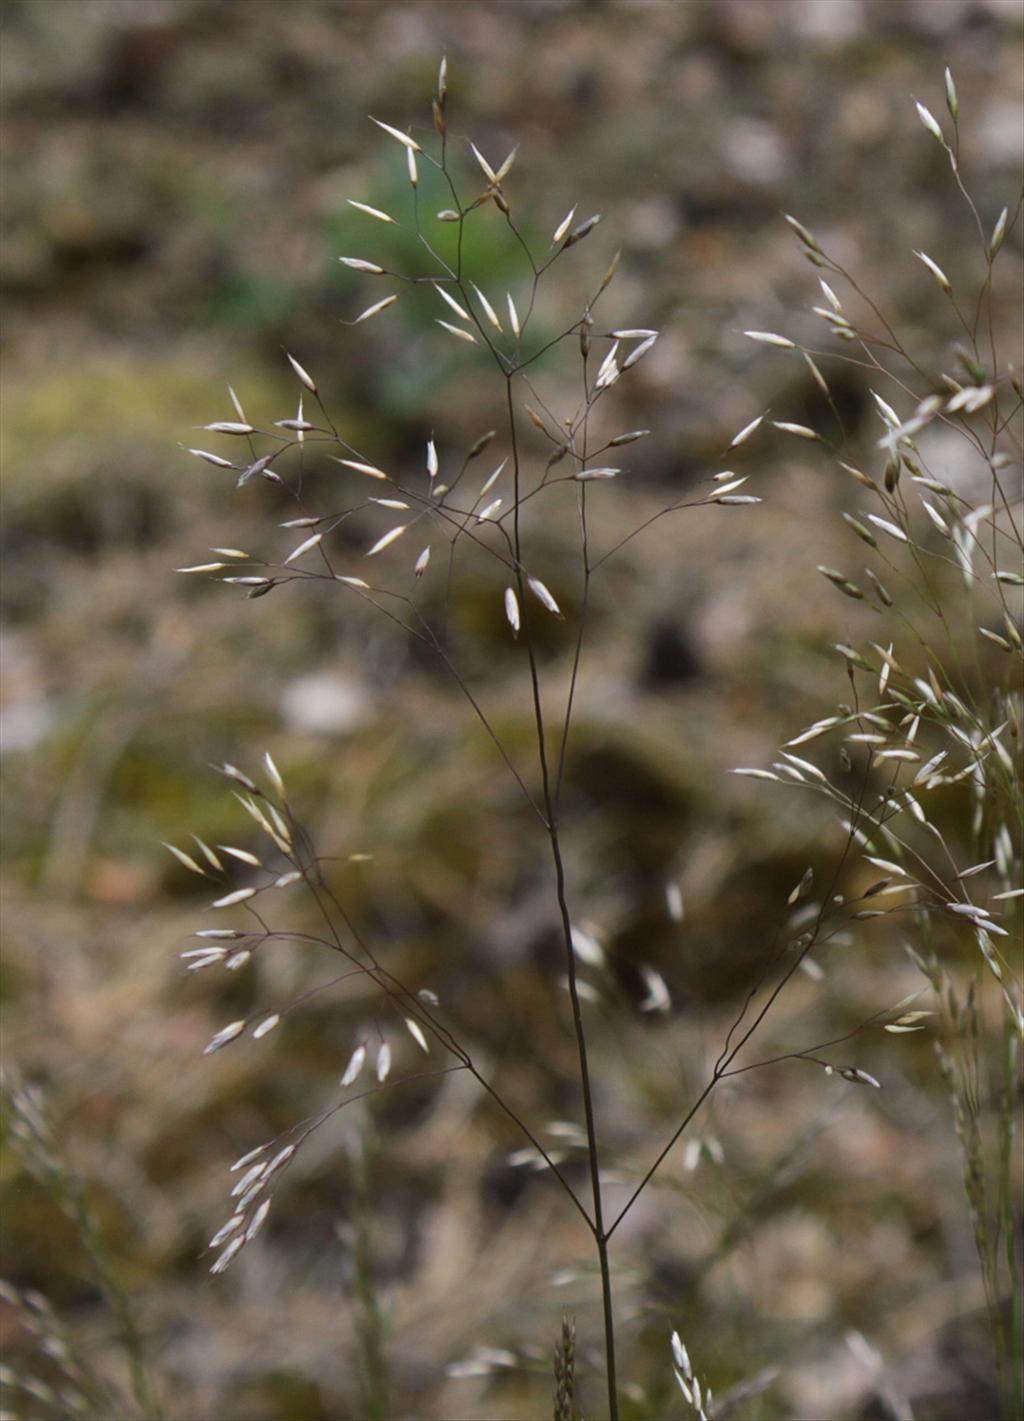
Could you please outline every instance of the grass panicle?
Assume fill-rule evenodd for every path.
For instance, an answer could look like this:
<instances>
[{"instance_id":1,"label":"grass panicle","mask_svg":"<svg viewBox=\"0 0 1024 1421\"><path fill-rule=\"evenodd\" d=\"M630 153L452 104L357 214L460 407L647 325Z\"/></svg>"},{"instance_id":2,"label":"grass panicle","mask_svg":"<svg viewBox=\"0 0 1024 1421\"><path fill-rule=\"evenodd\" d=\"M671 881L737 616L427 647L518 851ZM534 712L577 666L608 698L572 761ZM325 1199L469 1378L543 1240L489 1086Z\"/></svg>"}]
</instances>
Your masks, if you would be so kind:
<instances>
[{"instance_id":1,"label":"grass panicle","mask_svg":"<svg viewBox=\"0 0 1024 1421\"><path fill-rule=\"evenodd\" d=\"M381 319L406 295L424 307L422 341L440 360L490 373L503 422L461 450L446 436L442 390L417 460L394 464L371 434L356 443L328 408L323 375L285 354L298 387L298 415L251 423L232 393L233 415L199 427L225 440L224 452L189 451L240 485L267 483L272 504L291 513L265 553L223 549L181 570L243 588L251 599L307 586L366 605L447 672L492 746L547 853L576 1068L577 1115L553 1138L475 1057L471 1028L447 1012L443 989L414 989L392 971L389 943L357 919L289 798L283 774L268 757L260 774L223 766L241 808L265 839L262 853L168 847L182 865L211 882L211 909L230 911L231 928L203 928L184 956L189 971L231 971L299 943L334 957L338 973L314 991L370 990L375 1009L339 1059L339 1096L236 1162L229 1217L211 1238L212 1273L223 1272L258 1234L303 1144L341 1111L406 1084L463 1072L521 1138L516 1160L543 1170L591 1237L600 1297L607 1415L620 1416L611 1246L617 1231L719 1084L788 1061L819 1071L825 1089L878 1089L869 1041L935 1030L938 1014L964 1049L958 1057L938 1043L967 1163L968 1195L994 1315L1001 1315L1007 1277L1020 1321L1020 1261L1012 1205L1015 1045L1024 1017L1009 946L1019 928L1021 775L1020 770L1020 501L1007 476L1021 391L996 360L992 268L1020 206L987 230L963 183L959 160L959 106L948 78L953 140L920 103L920 121L948 155L955 185L978 223L979 289L962 294L943 253L912 252L958 330L959 363L948 370L925 368L846 268L795 217L786 218L819 276L826 347L770 330L747 330L767 358L801 360L835 421L828 429L764 413L741 427L688 494L637 523L629 523L629 446L650 432L615 428L610 392L645 360L658 360L658 329L603 321L619 258L589 278L576 316L554 329L545 302L553 283L576 283L600 215L577 221L578 202L554 225L544 250L527 238L539 223L521 218L517 149L498 163L451 128L445 64L431 103L434 138L372 119L406 164L409 210L388 212L352 199L360 255L338 258L368 292L353 302L350 328ZM875 617L868 635L836 642L850 697L791 737L772 766L736 771L826 800L841 827L841 848L823 881L808 870L790 892L770 954L675 1129L643 1157L625 1157L601 1110L606 1080L586 1006L596 996L604 949L582 923L563 836L565 773L583 689L580 669L590 644L592 595L618 554L662 517L733 518L761 502L739 461L752 439L794 442L841 472L852 493L849 566L818 566L831 588ZM939 999L926 1009L900 1001L828 1041L759 1056L749 1047L796 973L821 980L833 950L898 921ZM534 730L530 764L487 713L446 619L451 593L469 562L490 589L491 622L513 655ZM977 1078L983 1054L978 982L964 999L933 955L967 939L1000 1006L1002 1079L994 1177L983 1159ZM877 437L871 450L851 446L829 383L830 361L854 366L876 383ZM368 1406L383 1415L387 1373L365 1229L358 1251ZM313 993L259 1007L216 1032L206 1051L288 1036L288 1020ZM472 263L469 229L491 222L516 246L522 271L510 290L498 291ZM985 490L953 488L928 460L928 435L936 427L963 439ZM576 1417L587 1369L576 1356L574 1325L565 1321L555 1355L555 1417ZM712 1393L673 1334L674 1377L697 1417L715 1415ZM929 806L948 792L971 806L968 859ZM573 567L551 564L544 522L569 510L577 531ZM667 1013L672 1001L661 973L645 966L643 1012ZM448 1375L479 1375L509 1362L484 1351ZM541 650L556 633L570 669L560 681ZM722 1147L709 1133L689 1142L690 1167ZM615 533L593 512L608 497L622 497ZM669 883L663 910L677 924L684 914L681 889ZM838 770L811 757L823 738L839 745ZM415 269L403 269L392 236L419 255ZM969 664L955 653L965 627L973 627ZM851 889L866 862L875 870L870 886ZM1008 1388L1011 1327L1001 1345ZM301 894L303 929L287 915ZM482 475L475 460L494 443ZM444 583L443 612L430 588ZM610 1183L611 1159L625 1171Z\"/></svg>"}]
</instances>

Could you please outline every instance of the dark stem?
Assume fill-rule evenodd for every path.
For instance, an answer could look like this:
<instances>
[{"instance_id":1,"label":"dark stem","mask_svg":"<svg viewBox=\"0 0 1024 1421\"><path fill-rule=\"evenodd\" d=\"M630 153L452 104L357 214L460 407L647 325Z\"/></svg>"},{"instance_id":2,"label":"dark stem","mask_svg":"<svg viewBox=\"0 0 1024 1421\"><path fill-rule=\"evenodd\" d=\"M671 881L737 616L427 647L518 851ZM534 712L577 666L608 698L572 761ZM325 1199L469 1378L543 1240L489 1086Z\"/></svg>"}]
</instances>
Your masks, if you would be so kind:
<instances>
[{"instance_id":1,"label":"dark stem","mask_svg":"<svg viewBox=\"0 0 1024 1421\"><path fill-rule=\"evenodd\" d=\"M587 1151L593 1201L593 1231L597 1248L602 1282L606 1368L611 1421L618 1421L618 1409L615 1360L614 1322L608 1249L609 1234L605 1232L596 1129L584 1024L576 977L576 964L570 919L565 894L564 872L557 823L549 831L556 874L556 889L566 948L568 980L578 1052L587 1139Z\"/></svg>"},{"instance_id":2,"label":"dark stem","mask_svg":"<svg viewBox=\"0 0 1024 1421\"><path fill-rule=\"evenodd\" d=\"M572 939L572 927L566 896L565 877L551 774L548 762L544 719L536 657L530 631L529 606L525 594L518 513L520 502L520 463L511 382L510 376L506 380L507 404L514 477L514 510L513 533L517 580L523 612L534 708L544 807L556 879L556 893L565 947L567 975L576 1041L587 1138L587 1152L593 1202L592 1228L601 1272L605 1351L610 1421L619 1421L616 1378L613 1309L607 1235L604 1228L598 1147L585 1030L577 982L576 959ZM567 731L563 731L563 751Z\"/></svg>"},{"instance_id":3,"label":"dark stem","mask_svg":"<svg viewBox=\"0 0 1024 1421\"><path fill-rule=\"evenodd\" d=\"M606 1364L610 1421L618 1421L619 1416L617 1394L614 1330L614 1317L608 1249L608 1237L599 1234L596 1238L601 1275Z\"/></svg>"}]
</instances>

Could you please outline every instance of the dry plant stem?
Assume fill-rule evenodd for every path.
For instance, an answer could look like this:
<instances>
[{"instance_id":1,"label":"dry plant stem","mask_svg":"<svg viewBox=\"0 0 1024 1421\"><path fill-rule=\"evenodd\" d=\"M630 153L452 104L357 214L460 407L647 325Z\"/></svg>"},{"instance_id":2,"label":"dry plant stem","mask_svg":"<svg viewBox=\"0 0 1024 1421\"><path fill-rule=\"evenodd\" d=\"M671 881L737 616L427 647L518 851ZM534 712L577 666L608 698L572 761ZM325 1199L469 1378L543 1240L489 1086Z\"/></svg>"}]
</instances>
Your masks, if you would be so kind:
<instances>
[{"instance_id":1,"label":"dry plant stem","mask_svg":"<svg viewBox=\"0 0 1024 1421\"><path fill-rule=\"evenodd\" d=\"M578 988L576 964L557 814L547 754L545 725L536 657L531 630L532 622L521 563L520 506L520 459L510 376L506 377L506 394L514 480L514 544L520 605L526 609L525 626L544 805L556 881L556 893L565 949L568 982L577 1050L586 1129L588 1165L591 1184L593 1215L590 1225L596 1245L601 1278L607 1386L611 1421L619 1421L615 1356L614 1315L607 1235L605 1231L596 1124L584 1021ZM563 760L571 710L571 691L560 756ZM572 685L580 651L578 645ZM584 630L581 612L580 641Z\"/></svg>"},{"instance_id":2,"label":"dry plant stem","mask_svg":"<svg viewBox=\"0 0 1024 1421\"><path fill-rule=\"evenodd\" d=\"M564 936L569 974L569 987L578 1052L587 1137L587 1151L593 1201L593 1233L597 1250L601 1277L608 1393L611 1421L617 1421L618 1410L615 1355L614 1316L608 1248L609 1234L604 1227L602 1191L599 1168L598 1146L584 1024L576 976L575 952L572 944L571 924L566 901L564 873L557 824L551 828L551 846L556 875L556 889Z\"/></svg>"}]
</instances>

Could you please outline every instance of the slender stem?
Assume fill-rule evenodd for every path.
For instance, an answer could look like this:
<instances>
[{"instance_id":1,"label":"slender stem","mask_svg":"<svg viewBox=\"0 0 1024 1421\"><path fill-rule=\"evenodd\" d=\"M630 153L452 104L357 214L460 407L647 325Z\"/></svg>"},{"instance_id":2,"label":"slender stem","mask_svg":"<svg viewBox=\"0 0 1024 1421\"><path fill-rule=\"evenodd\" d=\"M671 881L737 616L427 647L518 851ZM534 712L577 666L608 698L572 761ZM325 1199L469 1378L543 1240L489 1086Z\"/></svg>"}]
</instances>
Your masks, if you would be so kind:
<instances>
[{"instance_id":1,"label":"slender stem","mask_svg":"<svg viewBox=\"0 0 1024 1421\"><path fill-rule=\"evenodd\" d=\"M836 888L855 841L853 830L861 814L869 779L872 761L869 756L868 766L863 777L858 797L852 808L855 820L845 842L842 854L834 871L829 889L825 895L815 925L806 942L773 988L751 1024L734 1045L733 1038L743 1021L754 995L761 985L768 970L777 963L781 954L774 954L765 971L745 1001L736 1020L730 1029L724 1046L705 1085L679 1124L618 1213L607 1233L610 1238L658 1171L661 1165L701 1107L725 1075L736 1073L729 1070L738 1054L755 1033L819 937L828 904Z\"/></svg>"},{"instance_id":2,"label":"slender stem","mask_svg":"<svg viewBox=\"0 0 1024 1421\"><path fill-rule=\"evenodd\" d=\"M608 1236L599 1234L596 1238L602 1285L602 1301L604 1326L606 1363L610 1421L618 1421L619 1416L617 1392L614 1329L614 1315L608 1247Z\"/></svg>"},{"instance_id":3,"label":"slender stem","mask_svg":"<svg viewBox=\"0 0 1024 1421\"><path fill-rule=\"evenodd\" d=\"M585 1030L577 980L576 960L566 888L553 783L547 755L545 726L538 671L523 583L519 518L521 471L510 375L506 380L507 405L515 491L514 502L513 537L517 578L525 614L526 646L529 663L542 785L542 795L556 879L556 893L565 947L567 975L576 1041L587 1138L587 1153L593 1203L592 1231L597 1249L601 1274L606 1366L610 1421L619 1421L615 1362L614 1319L607 1235L604 1226L597 1135ZM567 724L563 732L563 753L568 730Z\"/></svg>"},{"instance_id":4,"label":"slender stem","mask_svg":"<svg viewBox=\"0 0 1024 1421\"><path fill-rule=\"evenodd\" d=\"M585 1031L576 975L576 964L571 925L565 893L564 871L557 824L553 824L550 834L552 853L556 875L556 889L566 948L568 979L578 1053L587 1138L587 1150L593 1202L593 1230L601 1269L607 1378L611 1421L618 1421L613 1312L608 1247L609 1234L604 1229L602 1190L600 1179L598 1145Z\"/></svg>"}]
</instances>

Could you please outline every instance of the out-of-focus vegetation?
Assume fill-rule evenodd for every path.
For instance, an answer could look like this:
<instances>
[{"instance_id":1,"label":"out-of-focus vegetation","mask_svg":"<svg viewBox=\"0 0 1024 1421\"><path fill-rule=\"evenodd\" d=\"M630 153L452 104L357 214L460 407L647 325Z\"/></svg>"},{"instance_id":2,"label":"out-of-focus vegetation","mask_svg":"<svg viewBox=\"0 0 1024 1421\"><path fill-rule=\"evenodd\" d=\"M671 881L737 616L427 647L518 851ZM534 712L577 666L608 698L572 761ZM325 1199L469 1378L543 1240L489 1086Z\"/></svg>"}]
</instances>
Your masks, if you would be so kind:
<instances>
[{"instance_id":1,"label":"out-of-focus vegetation","mask_svg":"<svg viewBox=\"0 0 1024 1421\"><path fill-rule=\"evenodd\" d=\"M460 449L498 421L500 392L428 337L415 299L355 332L343 325L372 297L335 259L375 240L347 198L393 210L408 201L404 166L366 119L421 120L443 49L449 53L452 123L495 156L520 143L515 188L537 232L548 233L575 201L604 218L584 250L589 274L624 247L608 315L659 327L661 342L614 398L622 429L651 426L597 532L637 522L707 475L734 433L759 413L810 424L828 416L811 374L742 338L744 328L815 332L816 283L779 211L795 212L864 282L919 357L942 369L960 334L914 247L967 281L969 217L950 196L948 163L915 122L911 95L940 110L942 65L954 67L964 121L963 168L988 225L1020 189L1020 7L1002 0L711 0L707 3L240 3L236 0L8 0L4 16L4 734L5 1058L43 1091L55 1149L12 1147L3 1160L4 1273L19 1290L40 1289L63 1321L94 1414L165 1415L254 1421L544 1414L563 1309L576 1312L582 1406L598 1410L599 1337L588 1243L548 1181L506 1163L521 1142L458 1079L341 1114L301 1156L262 1236L221 1279L198 1257L223 1214L228 1162L333 1098L366 1000L325 992L270 1037L204 1061L199 1052L222 1022L324 981L325 968L302 949L232 978L182 977L178 955L210 897L158 847L161 839L252 845L243 815L208 764L273 753L324 854L373 854L372 863L338 868L338 883L411 984L434 986L502 1087L539 1122L579 1117L550 888L543 855L486 739L442 675L381 619L294 588L254 602L172 573L210 546L264 546L280 516L258 480L240 491L184 452L196 425L231 417L227 383L261 419L292 414L297 390L282 345L314 373L346 436L390 467L420 467L426 437ZM772 434L742 451L764 504L662 519L600 590L568 777L569 894L604 940L625 1005L597 1072L604 1129L633 1161L652 1155L680 1115L774 935L788 892L810 863L826 875L840 844L828 816L726 773L756 763L841 697L843 670L827 648L865 620L824 588L813 565L841 563L849 491L811 447ZM884 1092L845 1091L794 1064L740 1080L693 1127L725 1151L685 1171L682 1147L616 1238L625 1392L635 1418L676 1414L665 1339L671 1321L718 1390L777 1365L773 1387L736 1414L802 1418L893 1415L908 1396L919 1419L994 1415L993 1371L950 1107L928 1036L876 1032L857 1047ZM896 935L876 932L788 994L767 1040L787 1045L838 1034L922 985ZM450 611L471 675L520 760L530 756L532 719L489 586L463 584ZM0 1299L4 1360L60 1388L60 1357L42 1360L22 1308ZM881 430L861 371L831 379L847 430L872 452ZM498 291L520 280L513 246L488 236L475 254ZM658 967L674 996L668 1016L641 1015L641 961ZM483 1346L515 1354L498 1379L447 1372ZM571 599L572 563L558 523L549 532L553 591ZM1008 283L997 321L1012 352L1019 300ZM666 881L681 885L687 917L676 926L663 907ZM21 1397L17 1414L66 1415Z\"/></svg>"}]
</instances>

